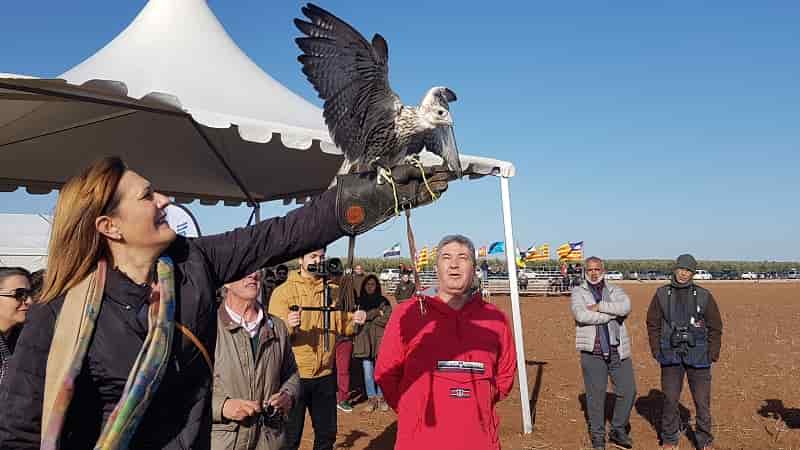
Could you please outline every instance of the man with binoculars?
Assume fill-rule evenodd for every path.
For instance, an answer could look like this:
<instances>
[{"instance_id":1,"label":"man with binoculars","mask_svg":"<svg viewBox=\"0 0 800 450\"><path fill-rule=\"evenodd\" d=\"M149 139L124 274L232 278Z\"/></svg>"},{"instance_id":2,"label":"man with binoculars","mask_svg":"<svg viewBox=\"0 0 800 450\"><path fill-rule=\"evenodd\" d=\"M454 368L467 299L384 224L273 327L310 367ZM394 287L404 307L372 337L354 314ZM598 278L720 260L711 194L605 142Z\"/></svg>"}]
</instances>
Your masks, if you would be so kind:
<instances>
[{"instance_id":1,"label":"man with binoculars","mask_svg":"<svg viewBox=\"0 0 800 450\"><path fill-rule=\"evenodd\" d=\"M337 391L336 376L333 371L335 335L351 335L355 333L355 325L364 325L367 314L363 311L349 312L338 310L333 302L338 296L338 288L331 281L341 276L341 263L335 259L325 260L325 250L315 250L299 258L300 270L290 272L285 283L276 288L272 295L269 307L269 313L284 320L289 330L289 335L300 375L301 393L288 416L284 449L295 449L299 447L304 427L305 411L309 410L314 431L314 450L332 449L335 442L337 429Z\"/></svg>"},{"instance_id":2,"label":"man with binoculars","mask_svg":"<svg viewBox=\"0 0 800 450\"><path fill-rule=\"evenodd\" d=\"M661 440L664 449L677 449L681 431L679 411L679 401L685 373L696 408L696 447L706 450L711 450L713 440L710 408L711 390L711 365L719 359L721 344L722 322L718 307L710 291L693 283L693 276L696 270L697 263L693 256L685 253L677 258L671 281L658 289L647 312L647 327L652 354L661 366L661 384L665 399L663 407Z\"/></svg>"}]
</instances>

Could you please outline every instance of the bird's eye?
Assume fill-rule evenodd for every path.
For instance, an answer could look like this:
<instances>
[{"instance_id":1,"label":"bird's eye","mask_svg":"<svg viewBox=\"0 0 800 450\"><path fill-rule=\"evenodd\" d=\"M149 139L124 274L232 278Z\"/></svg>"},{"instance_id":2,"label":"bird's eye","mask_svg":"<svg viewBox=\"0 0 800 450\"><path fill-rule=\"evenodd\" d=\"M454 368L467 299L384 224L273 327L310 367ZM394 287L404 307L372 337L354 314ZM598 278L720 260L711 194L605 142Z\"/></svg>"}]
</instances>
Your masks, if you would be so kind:
<instances>
[{"instance_id":1,"label":"bird's eye","mask_svg":"<svg viewBox=\"0 0 800 450\"><path fill-rule=\"evenodd\" d=\"M441 117L442 116L445 114L445 111L441 110L439 110L438 113Z\"/></svg>"}]
</instances>

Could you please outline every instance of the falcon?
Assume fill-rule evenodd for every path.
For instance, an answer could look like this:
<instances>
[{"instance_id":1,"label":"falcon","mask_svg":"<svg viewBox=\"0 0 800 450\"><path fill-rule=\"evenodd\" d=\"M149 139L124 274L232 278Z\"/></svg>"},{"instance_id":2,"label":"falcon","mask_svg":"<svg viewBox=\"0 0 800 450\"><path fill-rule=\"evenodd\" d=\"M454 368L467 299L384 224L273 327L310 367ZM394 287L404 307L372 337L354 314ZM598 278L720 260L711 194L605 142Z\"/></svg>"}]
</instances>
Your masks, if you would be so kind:
<instances>
[{"instance_id":1,"label":"falcon","mask_svg":"<svg viewBox=\"0 0 800 450\"><path fill-rule=\"evenodd\" d=\"M388 78L388 44L380 34L375 34L371 42L346 22L318 6L309 4L301 9L308 20L295 19L294 23L305 36L295 39L302 53L298 58L303 72L324 101L324 119L334 142L344 153L345 159L338 174L377 169L382 169L384 177L390 177L392 167L404 163L412 163L422 168L417 155L425 148L441 157L453 173L461 179L462 173L449 105L457 99L456 94L448 87L433 87L427 92L418 106L404 105L397 94L391 89Z\"/></svg>"}]
</instances>

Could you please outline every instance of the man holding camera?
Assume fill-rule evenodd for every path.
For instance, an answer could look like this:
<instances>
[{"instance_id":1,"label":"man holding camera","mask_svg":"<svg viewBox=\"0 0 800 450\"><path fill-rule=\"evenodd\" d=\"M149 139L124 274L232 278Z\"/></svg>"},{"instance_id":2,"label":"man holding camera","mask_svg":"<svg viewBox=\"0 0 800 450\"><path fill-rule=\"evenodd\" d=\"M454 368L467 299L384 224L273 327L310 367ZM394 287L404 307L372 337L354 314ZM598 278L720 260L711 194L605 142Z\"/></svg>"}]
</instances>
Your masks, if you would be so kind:
<instances>
[{"instance_id":1,"label":"man holding camera","mask_svg":"<svg viewBox=\"0 0 800 450\"><path fill-rule=\"evenodd\" d=\"M270 314L283 319L286 323L300 374L302 391L290 413L286 425L286 437L284 449L296 450L300 445L305 419L305 410L309 410L315 435L313 450L331 450L335 442L337 429L337 382L332 370L334 356L334 346L336 334L352 335L355 331L355 325L363 325L367 316L363 310L353 313L340 311L326 312L307 309L325 307L325 288L331 288L329 300L332 304L338 289L327 281L327 276L332 275L330 262L326 263L324 250L316 250L299 258L300 270L290 272L286 281L274 290L269 307ZM324 328L324 314L330 314L329 327L326 346L326 334Z\"/></svg>"},{"instance_id":2,"label":"man holding camera","mask_svg":"<svg viewBox=\"0 0 800 450\"><path fill-rule=\"evenodd\" d=\"M718 360L720 354L722 330L723 326L718 307L710 291L694 284L693 279L697 264L693 256L685 253L677 258L670 283L658 289L650 305L647 315L647 326L651 350L654 357L661 365L661 383L665 398L662 419L662 442L665 449L677 449L680 435L679 401L685 373L696 408L696 434L698 447L705 450L711 450L713 440L710 408L711 392L711 365Z\"/></svg>"},{"instance_id":3,"label":"man holding camera","mask_svg":"<svg viewBox=\"0 0 800 450\"><path fill-rule=\"evenodd\" d=\"M224 300L218 311L218 329L215 354L213 395L212 400L212 450L234 450L241 449L278 450L283 443L284 437L283 417L291 408L300 393L300 379L289 340L287 328L282 321L265 314L257 299L261 280L261 271L256 271L241 280L224 285Z\"/></svg>"}]
</instances>

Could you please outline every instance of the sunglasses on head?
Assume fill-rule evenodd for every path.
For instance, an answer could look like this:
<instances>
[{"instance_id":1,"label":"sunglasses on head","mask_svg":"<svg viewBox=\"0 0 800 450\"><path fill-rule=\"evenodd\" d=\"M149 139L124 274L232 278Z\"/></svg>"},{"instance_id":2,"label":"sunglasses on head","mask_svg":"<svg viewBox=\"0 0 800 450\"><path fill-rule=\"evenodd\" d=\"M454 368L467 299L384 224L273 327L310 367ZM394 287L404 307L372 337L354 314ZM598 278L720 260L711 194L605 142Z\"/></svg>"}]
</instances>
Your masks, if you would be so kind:
<instances>
[{"instance_id":1,"label":"sunglasses on head","mask_svg":"<svg viewBox=\"0 0 800 450\"><path fill-rule=\"evenodd\" d=\"M0 290L0 297L9 297L14 298L18 301L22 302L32 297L32 290L24 288L16 288L18 289L4 290Z\"/></svg>"}]
</instances>

